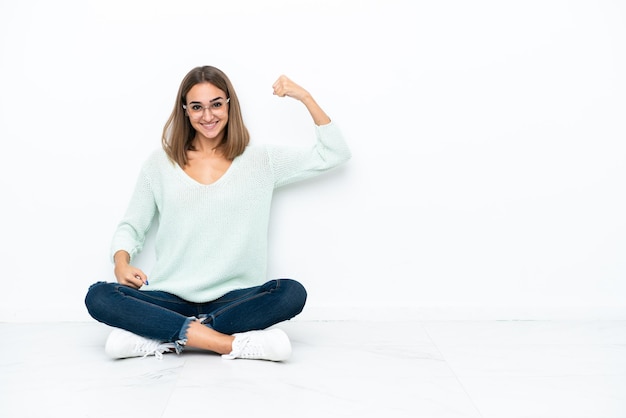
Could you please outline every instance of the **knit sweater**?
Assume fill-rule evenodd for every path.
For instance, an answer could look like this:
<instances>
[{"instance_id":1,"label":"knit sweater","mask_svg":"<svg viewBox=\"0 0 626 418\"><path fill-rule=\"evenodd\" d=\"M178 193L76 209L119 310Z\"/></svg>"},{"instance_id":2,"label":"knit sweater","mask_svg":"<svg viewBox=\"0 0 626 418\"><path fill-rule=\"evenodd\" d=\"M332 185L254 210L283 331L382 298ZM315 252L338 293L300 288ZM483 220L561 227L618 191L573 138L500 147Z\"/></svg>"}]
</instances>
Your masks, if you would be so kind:
<instances>
[{"instance_id":1,"label":"knit sweater","mask_svg":"<svg viewBox=\"0 0 626 418\"><path fill-rule=\"evenodd\" d=\"M155 151L143 164L127 210L114 234L111 247L111 257L120 249L130 253L131 261L142 250L147 233L156 218L158 227L155 240L156 261L149 275L149 286L143 286L141 290L157 290L169 292L191 302L205 302L214 300L232 290L260 285L266 281L268 228L273 191L278 187L315 176L336 166L350 158L351 154L338 127L333 122L315 128L317 141L312 147L278 146L248 146L244 153L234 159L231 165L219 180L209 185L202 184L189 177L178 164L171 162L162 149Z\"/></svg>"}]
</instances>

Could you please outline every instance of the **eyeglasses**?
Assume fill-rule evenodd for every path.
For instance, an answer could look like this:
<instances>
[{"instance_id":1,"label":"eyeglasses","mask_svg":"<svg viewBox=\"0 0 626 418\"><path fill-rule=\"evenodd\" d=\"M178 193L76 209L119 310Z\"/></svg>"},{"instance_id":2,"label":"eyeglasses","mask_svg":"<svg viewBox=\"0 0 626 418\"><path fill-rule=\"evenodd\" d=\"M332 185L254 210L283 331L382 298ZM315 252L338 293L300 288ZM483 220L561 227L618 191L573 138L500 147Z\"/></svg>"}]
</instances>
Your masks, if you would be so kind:
<instances>
[{"instance_id":1,"label":"eyeglasses","mask_svg":"<svg viewBox=\"0 0 626 418\"><path fill-rule=\"evenodd\" d=\"M195 117L199 117L204 114L205 109L210 111L213 115L220 115L226 112L226 104L228 104L230 100L230 97L225 100L220 98L215 100L211 102L209 106L204 106L197 102L192 102L191 104L182 106L190 115Z\"/></svg>"}]
</instances>

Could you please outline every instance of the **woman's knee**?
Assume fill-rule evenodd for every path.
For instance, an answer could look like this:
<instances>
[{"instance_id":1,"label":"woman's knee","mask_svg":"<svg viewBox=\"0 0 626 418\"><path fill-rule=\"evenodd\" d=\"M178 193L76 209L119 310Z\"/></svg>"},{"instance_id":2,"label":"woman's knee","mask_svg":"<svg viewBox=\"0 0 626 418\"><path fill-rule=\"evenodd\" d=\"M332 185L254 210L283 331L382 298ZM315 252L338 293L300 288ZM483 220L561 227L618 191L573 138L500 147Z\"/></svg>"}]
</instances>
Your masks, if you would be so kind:
<instances>
[{"instance_id":1,"label":"woman's knee","mask_svg":"<svg viewBox=\"0 0 626 418\"><path fill-rule=\"evenodd\" d=\"M285 292L284 299L290 306L292 311L292 315L294 316L300 313L303 309L305 305L307 298L307 292L304 286L299 282L295 280L291 279L279 279L279 285Z\"/></svg>"},{"instance_id":2,"label":"woman's knee","mask_svg":"<svg viewBox=\"0 0 626 418\"><path fill-rule=\"evenodd\" d=\"M90 286L85 297L85 304L89 304L95 300L99 299L101 294L108 289L110 283L100 281L95 283Z\"/></svg>"},{"instance_id":3,"label":"woman's knee","mask_svg":"<svg viewBox=\"0 0 626 418\"><path fill-rule=\"evenodd\" d=\"M91 316L98 320L99 315L98 314L102 309L106 309L108 305L106 301L106 295L110 292L112 283L104 282L97 282L90 286L84 300L86 307Z\"/></svg>"}]
</instances>

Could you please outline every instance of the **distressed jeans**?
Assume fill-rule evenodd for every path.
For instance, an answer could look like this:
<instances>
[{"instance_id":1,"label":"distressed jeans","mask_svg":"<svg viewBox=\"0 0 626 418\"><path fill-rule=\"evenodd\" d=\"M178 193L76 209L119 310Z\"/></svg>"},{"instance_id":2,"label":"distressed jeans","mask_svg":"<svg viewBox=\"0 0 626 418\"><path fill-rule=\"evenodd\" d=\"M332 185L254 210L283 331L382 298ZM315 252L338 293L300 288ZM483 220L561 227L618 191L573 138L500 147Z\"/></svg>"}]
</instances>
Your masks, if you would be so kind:
<instances>
[{"instance_id":1,"label":"distressed jeans","mask_svg":"<svg viewBox=\"0 0 626 418\"><path fill-rule=\"evenodd\" d=\"M187 301L167 292L159 291L139 290L116 283L100 282L91 285L85 298L85 304L90 315L98 321L117 328L121 328L144 337L165 342L186 342L186 334L190 321L198 319L207 326L221 333L228 334L264 329L272 325L292 318L301 312L306 301L307 292L299 282L289 279L276 279L259 286L232 291L213 301L202 303L195 303Z\"/></svg>"}]
</instances>

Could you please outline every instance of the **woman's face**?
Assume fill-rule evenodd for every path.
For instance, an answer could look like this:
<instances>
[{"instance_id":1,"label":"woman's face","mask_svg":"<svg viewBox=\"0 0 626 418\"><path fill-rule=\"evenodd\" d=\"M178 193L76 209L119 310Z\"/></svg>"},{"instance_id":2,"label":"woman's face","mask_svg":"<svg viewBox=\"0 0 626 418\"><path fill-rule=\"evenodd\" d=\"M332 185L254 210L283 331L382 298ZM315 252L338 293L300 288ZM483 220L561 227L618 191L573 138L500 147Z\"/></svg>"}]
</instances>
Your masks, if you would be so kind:
<instances>
[{"instance_id":1,"label":"woman's face","mask_svg":"<svg viewBox=\"0 0 626 418\"><path fill-rule=\"evenodd\" d=\"M212 84L205 82L193 86L186 95L186 113L189 118L192 127L196 130L197 134L208 139L221 141L224 135L224 131L228 122L228 117L229 99L224 92Z\"/></svg>"}]
</instances>

